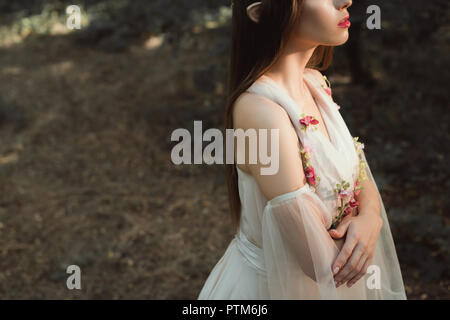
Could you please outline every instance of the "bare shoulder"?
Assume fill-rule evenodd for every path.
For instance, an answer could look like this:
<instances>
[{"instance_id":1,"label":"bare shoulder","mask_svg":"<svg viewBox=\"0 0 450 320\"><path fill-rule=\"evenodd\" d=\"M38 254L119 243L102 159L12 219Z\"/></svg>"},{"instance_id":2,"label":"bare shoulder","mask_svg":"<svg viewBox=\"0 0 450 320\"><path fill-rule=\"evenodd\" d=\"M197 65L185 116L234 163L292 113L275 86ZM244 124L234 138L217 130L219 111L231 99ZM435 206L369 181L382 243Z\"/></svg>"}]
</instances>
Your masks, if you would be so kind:
<instances>
[{"instance_id":1,"label":"bare shoulder","mask_svg":"<svg viewBox=\"0 0 450 320\"><path fill-rule=\"evenodd\" d=\"M307 68L307 70L313 74L317 79L319 82L320 83L326 87L328 87L328 85L325 80L324 77L324 76L319 70L311 68Z\"/></svg>"},{"instance_id":2,"label":"bare shoulder","mask_svg":"<svg viewBox=\"0 0 450 320\"><path fill-rule=\"evenodd\" d=\"M253 176L266 199L271 199L279 195L296 190L305 184L306 179L304 175L302 161L300 154L300 144L297 134L289 116L282 106L262 96L251 93L245 93L239 97L235 104L234 115L234 125L235 129L257 129L256 133L259 152L262 144L265 144L265 150L271 150L266 156L270 159L269 163L260 161L259 153L256 156L256 162L246 161L250 159L250 151L257 151L249 148L249 143L245 143L245 163L238 164L239 168ZM268 129L270 137L266 136L260 136L260 129ZM278 136L272 136L272 129L276 129Z\"/></svg>"},{"instance_id":3,"label":"bare shoulder","mask_svg":"<svg viewBox=\"0 0 450 320\"><path fill-rule=\"evenodd\" d=\"M260 95L248 92L245 92L239 96L234 105L233 114L234 128L250 129L248 128L261 129L268 129L284 127L290 123L289 117L285 110L279 105L271 100Z\"/></svg>"}]
</instances>

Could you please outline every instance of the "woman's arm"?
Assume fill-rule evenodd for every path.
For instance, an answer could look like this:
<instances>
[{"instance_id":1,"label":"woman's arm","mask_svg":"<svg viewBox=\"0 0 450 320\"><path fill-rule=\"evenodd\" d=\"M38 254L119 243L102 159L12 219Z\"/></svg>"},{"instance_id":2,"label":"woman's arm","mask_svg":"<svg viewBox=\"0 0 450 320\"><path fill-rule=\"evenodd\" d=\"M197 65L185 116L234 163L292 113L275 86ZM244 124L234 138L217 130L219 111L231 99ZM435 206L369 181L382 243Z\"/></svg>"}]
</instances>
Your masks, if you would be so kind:
<instances>
[{"instance_id":1,"label":"woman's arm","mask_svg":"<svg viewBox=\"0 0 450 320\"><path fill-rule=\"evenodd\" d=\"M359 204L358 208L360 214L374 214L380 216L381 210L380 202L378 198L377 191L371 179L366 179L360 183L362 187L360 192L355 198Z\"/></svg>"},{"instance_id":2,"label":"woman's arm","mask_svg":"<svg viewBox=\"0 0 450 320\"><path fill-rule=\"evenodd\" d=\"M338 296L334 286L331 265L339 250L335 242L327 231L325 221L330 215L329 210L315 192L306 182L302 161L298 136L288 116L282 107L266 99L252 95L248 95L240 99L234 114L235 128L248 129L279 129L279 146L273 155L278 157L279 171L272 175L262 175L260 169L269 166L260 163L248 164L247 167L256 181L261 191L268 201L264 208L261 221L262 229L262 247L267 276L270 297L274 299L334 299ZM269 142L266 150L272 150Z\"/></svg>"},{"instance_id":3,"label":"woman's arm","mask_svg":"<svg viewBox=\"0 0 450 320\"><path fill-rule=\"evenodd\" d=\"M355 198L359 203L358 210L358 215L349 215L344 218L336 229L330 230L330 235L334 238L344 242L339 254L336 258L332 267L335 272L335 280L338 286L348 281L348 286L352 285L362 277L366 272L374 253L380 230L382 226L381 209L380 200L378 197L376 187L371 179L367 179L361 182L362 188L360 192ZM325 88L328 86L321 72L315 69L311 69L318 82Z\"/></svg>"},{"instance_id":4,"label":"woman's arm","mask_svg":"<svg viewBox=\"0 0 450 320\"><path fill-rule=\"evenodd\" d=\"M336 229L330 231L330 235L336 239L342 239L345 235L345 242L343 247L333 264L334 275L338 286L345 283L350 287L365 274L375 251L376 245L383 222L381 215L381 204L376 187L372 179L366 179L361 182L362 189L359 194L354 198L359 202L358 216L348 216L344 218Z\"/></svg>"},{"instance_id":5,"label":"woman's arm","mask_svg":"<svg viewBox=\"0 0 450 320\"><path fill-rule=\"evenodd\" d=\"M258 139L258 151L261 146L259 130L267 129L267 141L263 142L266 146L269 153L273 149L275 154L271 155L271 159L278 162L276 174L266 175L261 174L261 169L270 167L272 164L262 164L258 153L256 163L249 163L249 153L252 149L247 142L245 147L246 161L245 167L256 180L265 198L269 200L277 196L297 189L301 187L307 182L304 174L300 152L300 146L297 134L290 121L289 116L283 108L272 101L262 96L250 93L244 93L237 101L235 105L233 114L234 126L235 129L250 130L256 130L256 135ZM278 130L277 146L272 145L270 137L274 130Z\"/></svg>"}]
</instances>

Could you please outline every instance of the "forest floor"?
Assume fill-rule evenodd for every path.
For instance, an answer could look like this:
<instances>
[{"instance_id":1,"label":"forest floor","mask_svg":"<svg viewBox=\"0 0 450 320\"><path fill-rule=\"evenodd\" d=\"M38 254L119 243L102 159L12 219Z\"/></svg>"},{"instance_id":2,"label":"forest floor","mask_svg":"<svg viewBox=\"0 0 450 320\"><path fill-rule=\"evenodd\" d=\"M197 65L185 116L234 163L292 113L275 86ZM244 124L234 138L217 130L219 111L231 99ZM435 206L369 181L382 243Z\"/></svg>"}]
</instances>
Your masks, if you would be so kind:
<instances>
[{"instance_id":1,"label":"forest floor","mask_svg":"<svg viewBox=\"0 0 450 320\"><path fill-rule=\"evenodd\" d=\"M222 255L233 236L229 215L224 168L218 165L174 165L170 160L172 131L177 128L192 129L194 120L203 120L203 130L222 127L225 76L220 66L225 64L223 53L216 55L209 48L221 49L222 41L215 30L199 33L195 41L187 41L176 50L170 45L157 46L160 39L153 38L122 53L109 53L76 44L67 36L49 36L29 37L25 41L8 47L0 46L0 299L195 299L212 268ZM351 84L344 65L331 70L330 75L335 99L352 133L366 144L366 154L386 206L409 299L449 298L449 226L447 190L449 185L445 156L449 140L446 90L437 76L441 70L440 62L429 58L443 43L430 43L426 52L416 52L407 47L400 49L393 46L377 53L379 85L369 89ZM66 289L66 267L72 264L80 265L82 272L82 291ZM346 57L337 55L335 62ZM397 64L399 54L404 60Z\"/></svg>"}]
</instances>

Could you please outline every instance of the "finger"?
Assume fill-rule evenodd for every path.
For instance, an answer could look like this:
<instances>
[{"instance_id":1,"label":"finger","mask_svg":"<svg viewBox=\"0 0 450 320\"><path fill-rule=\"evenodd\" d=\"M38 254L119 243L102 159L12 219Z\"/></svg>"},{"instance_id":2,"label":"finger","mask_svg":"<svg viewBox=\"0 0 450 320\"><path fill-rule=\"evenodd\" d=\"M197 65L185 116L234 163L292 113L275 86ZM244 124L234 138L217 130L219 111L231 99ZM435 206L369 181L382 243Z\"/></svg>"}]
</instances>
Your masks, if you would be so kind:
<instances>
[{"instance_id":1,"label":"finger","mask_svg":"<svg viewBox=\"0 0 450 320\"><path fill-rule=\"evenodd\" d=\"M363 247L359 244L358 244L353 251L351 255L341 270L335 277L335 279L337 282L342 284L349 280L355 275L358 273L356 269L358 266L362 256L364 252Z\"/></svg>"},{"instance_id":2,"label":"finger","mask_svg":"<svg viewBox=\"0 0 450 320\"><path fill-rule=\"evenodd\" d=\"M370 264L370 259L366 259L366 261L360 273L358 274L352 279L348 282L348 286L351 287L353 285L362 277L367 273L367 270Z\"/></svg>"},{"instance_id":3,"label":"finger","mask_svg":"<svg viewBox=\"0 0 450 320\"><path fill-rule=\"evenodd\" d=\"M333 229L329 231L330 234L333 238L338 239L342 238L346 233L349 225L351 221L348 218L346 221L342 220L341 222L336 229Z\"/></svg>"},{"instance_id":4,"label":"finger","mask_svg":"<svg viewBox=\"0 0 450 320\"><path fill-rule=\"evenodd\" d=\"M361 257L362 259L364 253L360 245L357 245L354 250L351 256L340 272L337 274L335 278L338 282L338 283L343 284L350 280L352 278L359 272L358 267L360 265Z\"/></svg>"},{"instance_id":5,"label":"finger","mask_svg":"<svg viewBox=\"0 0 450 320\"><path fill-rule=\"evenodd\" d=\"M353 286L358 280L366 274L368 266L370 265L370 259L366 258L360 272L358 273L352 278L347 282L347 287L349 288Z\"/></svg>"},{"instance_id":6,"label":"finger","mask_svg":"<svg viewBox=\"0 0 450 320\"><path fill-rule=\"evenodd\" d=\"M343 267L352 253L357 243L357 241L355 237L349 236L345 241L344 245L335 260L332 267L333 275L334 275L338 274L339 270Z\"/></svg>"},{"instance_id":7,"label":"finger","mask_svg":"<svg viewBox=\"0 0 450 320\"><path fill-rule=\"evenodd\" d=\"M350 287L350 281L360 274L368 258L368 255L365 253L363 253L360 258L358 263L354 270L347 275L343 283L347 282L347 286Z\"/></svg>"}]
</instances>

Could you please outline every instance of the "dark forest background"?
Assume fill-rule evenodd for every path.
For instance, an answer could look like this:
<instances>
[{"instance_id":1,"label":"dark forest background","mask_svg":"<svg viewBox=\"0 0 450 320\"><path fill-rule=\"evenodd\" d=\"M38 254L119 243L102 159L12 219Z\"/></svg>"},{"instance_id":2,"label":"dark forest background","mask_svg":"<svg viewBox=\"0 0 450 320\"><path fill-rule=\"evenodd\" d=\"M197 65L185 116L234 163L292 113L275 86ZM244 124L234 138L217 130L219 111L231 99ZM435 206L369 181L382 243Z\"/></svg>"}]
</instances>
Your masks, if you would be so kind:
<instances>
[{"instance_id":1,"label":"dark forest background","mask_svg":"<svg viewBox=\"0 0 450 320\"><path fill-rule=\"evenodd\" d=\"M170 160L172 130L178 128L193 129L193 120L203 120L203 129L222 128L230 41L230 1L178 0L134 0L88 1L0 0L0 299L195 299L212 268L222 255L233 235L229 216L224 169L221 165L173 165ZM447 0L404 0L376 1L355 0L350 10L352 24L350 42L336 49L332 67L324 72L331 81L334 98L353 135L360 137L386 206L409 299L449 299L449 189L448 148L450 140L448 107L450 12ZM369 4L378 4L382 11L382 30L369 30L365 27L366 9ZM78 3L83 14L81 30L67 30L65 7ZM78 264L82 271L82 291L66 289L66 266Z\"/></svg>"}]
</instances>

